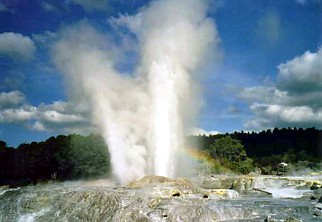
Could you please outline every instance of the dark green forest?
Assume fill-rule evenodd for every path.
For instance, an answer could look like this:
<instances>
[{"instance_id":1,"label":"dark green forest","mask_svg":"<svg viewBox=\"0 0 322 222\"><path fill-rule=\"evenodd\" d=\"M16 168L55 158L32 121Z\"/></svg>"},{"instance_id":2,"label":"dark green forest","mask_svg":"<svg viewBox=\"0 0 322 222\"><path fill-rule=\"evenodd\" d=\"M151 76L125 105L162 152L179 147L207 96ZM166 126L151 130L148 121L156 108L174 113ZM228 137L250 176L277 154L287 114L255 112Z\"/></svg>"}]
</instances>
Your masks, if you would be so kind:
<instances>
[{"instance_id":1,"label":"dark green forest","mask_svg":"<svg viewBox=\"0 0 322 222\"><path fill-rule=\"evenodd\" d=\"M43 142L33 142L29 144L22 144L16 148L8 147L4 141L0 141L0 185L6 185L17 186L24 185L52 180L57 180L61 181L68 180L90 178L95 178L107 176L110 169L110 157L106 146L102 137L96 135L82 136L73 134L68 136L60 135L56 137L52 137Z\"/></svg>"},{"instance_id":2,"label":"dark green forest","mask_svg":"<svg viewBox=\"0 0 322 222\"><path fill-rule=\"evenodd\" d=\"M311 128L304 129L300 128L287 128L280 129L276 128L273 130L269 130L258 132L236 132L228 134L221 134L210 136L191 136L188 140L198 148L207 152L214 158L218 159L221 164L236 172L243 173L248 173L256 168L260 170L262 174L275 174L284 173L281 171L300 171L306 169L316 170L321 168L322 160L322 130ZM231 159L228 153L235 153L237 160ZM284 162L288 165L286 168L280 165ZM214 149L220 150L216 152L224 154L217 155Z\"/></svg>"},{"instance_id":3,"label":"dark green forest","mask_svg":"<svg viewBox=\"0 0 322 222\"><path fill-rule=\"evenodd\" d=\"M321 167L322 155L322 131L314 128L303 129L301 128L276 129L259 132L238 132L208 136L189 136L187 139L189 146L200 150L205 153L224 168L234 173L246 174L258 170L263 174L275 174L280 175L295 170L309 169L316 170ZM7 146L6 142L0 140L0 185L18 186L50 181L59 181L83 179L90 179L110 176L110 155L102 137L97 135L82 136L73 134L68 136L62 135L52 137L42 142L24 143L15 148ZM279 165L283 162L287 163L287 167Z\"/></svg>"}]
</instances>

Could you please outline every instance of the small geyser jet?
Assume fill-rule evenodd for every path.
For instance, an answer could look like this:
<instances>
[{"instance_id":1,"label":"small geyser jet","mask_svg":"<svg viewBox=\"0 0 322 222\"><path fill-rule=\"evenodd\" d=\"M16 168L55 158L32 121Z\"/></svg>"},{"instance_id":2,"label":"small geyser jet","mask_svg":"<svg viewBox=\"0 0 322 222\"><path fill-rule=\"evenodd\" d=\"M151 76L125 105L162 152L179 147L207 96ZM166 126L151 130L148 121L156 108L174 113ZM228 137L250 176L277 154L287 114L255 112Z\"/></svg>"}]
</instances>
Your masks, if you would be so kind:
<instances>
[{"instance_id":1,"label":"small geyser jet","mask_svg":"<svg viewBox=\"0 0 322 222\"><path fill-rule=\"evenodd\" d=\"M207 0L164 0L152 2L133 16L123 15L118 18L110 18L109 22L116 32L126 29L122 34L125 44L113 43L112 38L95 30L87 21L83 21L76 25L65 28L59 33L59 39L53 46L53 55L55 63L65 75L71 100L88 105L93 123L103 135L109 147L114 175L118 177L122 184L139 178L147 174L175 177L177 173L177 156L183 144L183 137L192 126L195 121L200 104L198 81L200 70L216 51L216 46L219 40L214 23L207 15ZM129 44L136 42L135 48L140 60L131 75L121 73L115 68ZM125 41L134 37L135 41Z\"/></svg>"}]
</instances>

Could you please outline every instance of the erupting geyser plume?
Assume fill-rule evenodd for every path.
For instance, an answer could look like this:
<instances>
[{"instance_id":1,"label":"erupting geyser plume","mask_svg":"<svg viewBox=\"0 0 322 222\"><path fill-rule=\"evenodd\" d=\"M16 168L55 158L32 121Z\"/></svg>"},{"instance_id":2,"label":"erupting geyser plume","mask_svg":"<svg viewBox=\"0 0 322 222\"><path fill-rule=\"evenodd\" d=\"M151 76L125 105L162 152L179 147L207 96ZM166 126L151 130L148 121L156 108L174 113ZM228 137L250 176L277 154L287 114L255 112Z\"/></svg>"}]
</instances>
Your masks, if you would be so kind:
<instances>
[{"instance_id":1,"label":"erupting geyser plume","mask_svg":"<svg viewBox=\"0 0 322 222\"><path fill-rule=\"evenodd\" d=\"M85 21L61 31L59 40L53 47L53 53L55 62L65 75L69 87L71 99L80 102L86 101L89 105L93 123L97 126L107 142L111 154L113 171L122 184L137 179L147 174L152 174L172 177L176 177L176 161L178 152L182 147L184 135L194 121L199 107L198 86L197 82L199 69L215 50L218 39L214 23L206 16L207 10L207 2L202 0L164 0L151 2L148 7L142 9L135 15L109 19L110 25L117 31L127 29L121 36L128 35L135 38L137 53L140 58L134 72L130 75L119 71L115 68L119 61L125 44L118 44L109 37L100 33Z\"/></svg>"}]
</instances>

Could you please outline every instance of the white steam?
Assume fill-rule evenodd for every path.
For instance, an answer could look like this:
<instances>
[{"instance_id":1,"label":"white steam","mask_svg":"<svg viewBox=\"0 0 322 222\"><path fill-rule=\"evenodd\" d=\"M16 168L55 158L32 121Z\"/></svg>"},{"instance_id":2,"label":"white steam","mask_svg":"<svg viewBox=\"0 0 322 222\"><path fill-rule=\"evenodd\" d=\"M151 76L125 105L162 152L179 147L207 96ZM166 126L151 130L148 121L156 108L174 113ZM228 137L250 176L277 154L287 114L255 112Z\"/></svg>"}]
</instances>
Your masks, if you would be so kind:
<instances>
[{"instance_id":1,"label":"white steam","mask_svg":"<svg viewBox=\"0 0 322 222\"><path fill-rule=\"evenodd\" d=\"M109 20L113 27L125 27L137 38L140 60L133 75L126 75L119 72L115 68L118 55L120 50L112 45L113 41L106 36L99 33L85 21L62 31L60 40L53 46L53 53L56 64L65 74L71 98L79 102L88 102L90 107L93 123L99 128L109 147L112 159L113 171L122 184L137 179L147 174L153 174L172 177L176 177L176 162L177 156L183 144L183 136L194 121L199 108L200 101L197 81L199 68L210 55L215 52L218 39L214 23L206 17L206 1L184 0L166 0L153 2L134 16L123 16Z\"/></svg>"}]
</instances>

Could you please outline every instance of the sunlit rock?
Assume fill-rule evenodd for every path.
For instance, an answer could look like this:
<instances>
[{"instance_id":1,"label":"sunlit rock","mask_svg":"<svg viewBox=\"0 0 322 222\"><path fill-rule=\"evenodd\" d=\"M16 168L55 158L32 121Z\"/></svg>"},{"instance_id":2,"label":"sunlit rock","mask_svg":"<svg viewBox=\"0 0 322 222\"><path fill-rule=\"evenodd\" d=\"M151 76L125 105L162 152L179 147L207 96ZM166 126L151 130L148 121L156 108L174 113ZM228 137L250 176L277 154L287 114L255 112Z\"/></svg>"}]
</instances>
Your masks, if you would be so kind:
<instances>
[{"instance_id":1,"label":"sunlit rock","mask_svg":"<svg viewBox=\"0 0 322 222\"><path fill-rule=\"evenodd\" d=\"M253 188L254 186L254 177L252 176L226 176L220 175L222 176L211 176L202 178L198 181L195 182L200 186L206 189L233 189L239 191L249 190Z\"/></svg>"},{"instance_id":2,"label":"sunlit rock","mask_svg":"<svg viewBox=\"0 0 322 222\"><path fill-rule=\"evenodd\" d=\"M131 188L140 188L151 187L159 185L176 187L184 189L196 189L198 188L187 179L183 178L175 179L171 179L166 177L160 176L154 176L150 175L152 176L146 176L137 181L132 182L128 184L128 187Z\"/></svg>"},{"instance_id":3,"label":"sunlit rock","mask_svg":"<svg viewBox=\"0 0 322 222\"><path fill-rule=\"evenodd\" d=\"M302 220L292 217L290 217L286 219L285 222L304 222Z\"/></svg>"},{"instance_id":4,"label":"sunlit rock","mask_svg":"<svg viewBox=\"0 0 322 222\"><path fill-rule=\"evenodd\" d=\"M237 198L239 197L239 193L237 191L229 189L215 189L211 190L211 192L222 197L229 198Z\"/></svg>"},{"instance_id":5,"label":"sunlit rock","mask_svg":"<svg viewBox=\"0 0 322 222\"><path fill-rule=\"evenodd\" d=\"M322 188L322 183L319 181L313 181L312 185L310 187L311 190L314 190Z\"/></svg>"}]
</instances>

